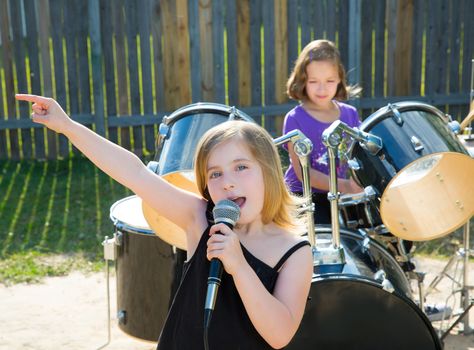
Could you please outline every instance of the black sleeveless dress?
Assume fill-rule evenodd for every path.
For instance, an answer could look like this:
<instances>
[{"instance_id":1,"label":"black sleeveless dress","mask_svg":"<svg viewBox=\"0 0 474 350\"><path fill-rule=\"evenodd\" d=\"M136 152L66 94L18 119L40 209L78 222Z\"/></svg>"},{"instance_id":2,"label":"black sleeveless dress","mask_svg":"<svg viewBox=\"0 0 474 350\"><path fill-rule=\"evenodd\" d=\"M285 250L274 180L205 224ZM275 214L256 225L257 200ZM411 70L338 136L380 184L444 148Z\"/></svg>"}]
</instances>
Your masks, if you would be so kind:
<instances>
[{"instance_id":1,"label":"black sleeveless dress","mask_svg":"<svg viewBox=\"0 0 474 350\"><path fill-rule=\"evenodd\" d=\"M181 282L174 299L158 342L157 350L197 350L204 349L204 307L207 290L207 281L210 264L206 256L210 225L204 232L192 257L185 265ZM230 350L236 349L249 350L273 349L260 335L254 327L249 318L234 283L232 276L227 274L224 269L208 334L209 350L221 349ZM310 243L306 241L301 241L287 251L275 267L271 267L252 255L245 247L241 246L245 258L269 292L272 293L278 276L278 270L293 252Z\"/></svg>"}]
</instances>

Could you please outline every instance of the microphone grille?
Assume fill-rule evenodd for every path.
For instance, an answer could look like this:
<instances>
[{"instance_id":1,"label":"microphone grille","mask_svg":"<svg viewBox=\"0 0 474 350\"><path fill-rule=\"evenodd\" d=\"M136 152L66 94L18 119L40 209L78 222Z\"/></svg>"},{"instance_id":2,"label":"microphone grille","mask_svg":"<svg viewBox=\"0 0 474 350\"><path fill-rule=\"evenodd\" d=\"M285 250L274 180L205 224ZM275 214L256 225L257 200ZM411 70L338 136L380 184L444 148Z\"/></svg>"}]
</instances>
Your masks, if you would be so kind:
<instances>
[{"instance_id":1,"label":"microphone grille","mask_svg":"<svg viewBox=\"0 0 474 350\"><path fill-rule=\"evenodd\" d=\"M220 222L230 223L233 227L238 220L240 216L240 209L237 204L230 200L225 199L218 202L213 209L213 215L215 223Z\"/></svg>"}]
</instances>

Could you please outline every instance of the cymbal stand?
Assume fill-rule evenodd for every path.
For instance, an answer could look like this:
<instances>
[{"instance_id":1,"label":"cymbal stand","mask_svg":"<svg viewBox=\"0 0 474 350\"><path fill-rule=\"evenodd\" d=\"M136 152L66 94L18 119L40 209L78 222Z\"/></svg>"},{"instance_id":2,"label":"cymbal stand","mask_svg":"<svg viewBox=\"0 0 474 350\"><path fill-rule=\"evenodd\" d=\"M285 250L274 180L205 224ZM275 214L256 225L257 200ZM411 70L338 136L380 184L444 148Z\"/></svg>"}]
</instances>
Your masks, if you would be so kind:
<instances>
[{"instance_id":1,"label":"cymbal stand","mask_svg":"<svg viewBox=\"0 0 474 350\"><path fill-rule=\"evenodd\" d=\"M446 277L453 281L453 289L450 295L445 299L448 300L457 293L460 293L460 308L462 311L445 332L440 336L443 340L458 323L462 323L463 327L463 334L466 335L471 334L474 330L470 327L469 316L469 311L474 304L474 300L470 298L470 290L474 288L469 283L469 257L474 254L474 252L469 248L470 232L470 221L469 219L463 228L463 246L452 256L443 269L432 281L424 294L424 297L428 296L436 287L444 277ZM454 272L450 275L450 270L454 268ZM440 328L440 333L443 328L443 323ZM460 274L458 271L460 265Z\"/></svg>"},{"instance_id":2,"label":"cymbal stand","mask_svg":"<svg viewBox=\"0 0 474 350\"><path fill-rule=\"evenodd\" d=\"M316 241L315 229L313 212L315 207L312 199L309 174L309 156L312 150L312 143L300 130L294 130L274 140L275 145L279 145L289 141L293 142L293 148L299 159L302 168L303 178L303 195L307 202L302 210L306 212L308 231L308 238L312 247L314 268L313 272L317 274L326 273L341 272L345 261L343 249L338 245L334 244L334 230L333 233L333 246L326 247L318 245ZM339 231L337 226L337 233Z\"/></svg>"},{"instance_id":3,"label":"cymbal stand","mask_svg":"<svg viewBox=\"0 0 474 350\"><path fill-rule=\"evenodd\" d=\"M302 167L303 179L303 195L306 201L302 211L305 211L306 215L308 231L308 239L311 245L313 252L313 256L314 258L316 247L315 228L313 212L314 212L314 204L312 200L309 176L309 155L311 152L313 147L312 143L300 130L296 129L291 131L284 135L273 140L274 144L277 146L292 141L294 150L298 157Z\"/></svg>"}]
</instances>

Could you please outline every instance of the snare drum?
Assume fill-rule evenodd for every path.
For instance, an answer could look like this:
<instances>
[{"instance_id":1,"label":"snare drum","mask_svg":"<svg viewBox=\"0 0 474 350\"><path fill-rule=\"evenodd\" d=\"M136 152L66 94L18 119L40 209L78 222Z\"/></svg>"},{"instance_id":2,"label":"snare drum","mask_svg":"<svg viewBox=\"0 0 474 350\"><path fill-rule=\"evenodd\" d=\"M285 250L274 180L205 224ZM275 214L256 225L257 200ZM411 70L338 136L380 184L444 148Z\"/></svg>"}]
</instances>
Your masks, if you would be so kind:
<instances>
[{"instance_id":1,"label":"snare drum","mask_svg":"<svg viewBox=\"0 0 474 350\"><path fill-rule=\"evenodd\" d=\"M194 178L193 165L194 157L197 144L205 132L215 126L229 120L241 120L249 122L254 122L251 117L236 108L216 103L196 103L181 108L164 118L159 128L159 135L157 139L157 152L155 156L155 166L152 170L169 182L183 189L193 192L198 193ZM162 216L158 215L151 207L143 202L143 213L148 223L163 240L182 249L186 249L186 239L185 232L179 227Z\"/></svg>"},{"instance_id":2,"label":"snare drum","mask_svg":"<svg viewBox=\"0 0 474 350\"><path fill-rule=\"evenodd\" d=\"M372 186L377 193L377 202L382 220L389 231L400 238L417 241L438 238L453 231L467 221L474 213L474 188L471 184L474 173L474 162L449 126L447 116L433 106L417 102L400 102L380 109L364 121L360 126L360 130L376 135L382 139L383 147L376 155L369 154L357 141L352 143L349 154L353 162L352 171L357 182L363 187Z\"/></svg>"},{"instance_id":3,"label":"snare drum","mask_svg":"<svg viewBox=\"0 0 474 350\"><path fill-rule=\"evenodd\" d=\"M115 241L117 254L115 267L116 271L118 323L120 329L129 335L145 340L156 342L158 338L167 315L168 311L181 277L183 264L186 258L186 252L169 245L156 236L149 227L142 213L142 200L136 196L130 196L115 202L110 209L110 217L115 226Z\"/></svg>"},{"instance_id":4,"label":"snare drum","mask_svg":"<svg viewBox=\"0 0 474 350\"><path fill-rule=\"evenodd\" d=\"M340 220L343 226L350 229L358 229L362 228L373 229L383 224L377 209L372 200L363 192L362 193L352 194L344 194L340 196L338 203L340 214Z\"/></svg>"},{"instance_id":5,"label":"snare drum","mask_svg":"<svg viewBox=\"0 0 474 350\"><path fill-rule=\"evenodd\" d=\"M291 342L285 349L304 350L314 349L337 350L341 349L388 350L435 350L442 349L439 339L429 321L420 308L412 301L409 283L404 273L391 255L376 241L355 231L340 229L341 246L344 250L346 262L342 273L314 274L305 311L301 325ZM331 228L316 227L317 242L331 244Z\"/></svg>"}]
</instances>

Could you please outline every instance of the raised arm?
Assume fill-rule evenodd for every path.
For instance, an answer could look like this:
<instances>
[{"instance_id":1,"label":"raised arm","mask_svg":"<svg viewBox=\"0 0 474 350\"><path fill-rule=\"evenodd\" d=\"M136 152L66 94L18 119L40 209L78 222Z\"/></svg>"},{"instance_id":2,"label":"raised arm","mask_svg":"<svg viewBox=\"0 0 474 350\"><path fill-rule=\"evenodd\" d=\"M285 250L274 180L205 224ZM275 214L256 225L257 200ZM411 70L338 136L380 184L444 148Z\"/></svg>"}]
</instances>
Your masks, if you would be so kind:
<instances>
[{"instance_id":1,"label":"raised arm","mask_svg":"<svg viewBox=\"0 0 474 350\"><path fill-rule=\"evenodd\" d=\"M159 213L186 230L192 225L192 221L202 204L202 198L171 185L160 177L149 170L136 155L102 137L86 127L72 120L54 99L33 95L17 94L16 99L33 103L32 108L33 112L32 117L33 121L44 125L50 129L65 135L72 143L76 147L100 169L120 183L130 189L145 201Z\"/></svg>"}]
</instances>

